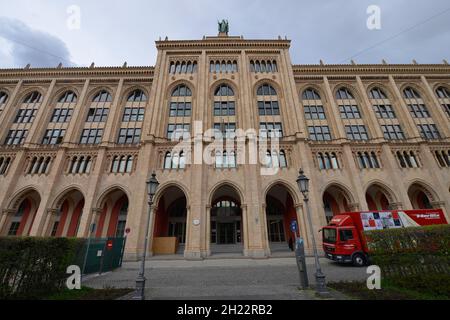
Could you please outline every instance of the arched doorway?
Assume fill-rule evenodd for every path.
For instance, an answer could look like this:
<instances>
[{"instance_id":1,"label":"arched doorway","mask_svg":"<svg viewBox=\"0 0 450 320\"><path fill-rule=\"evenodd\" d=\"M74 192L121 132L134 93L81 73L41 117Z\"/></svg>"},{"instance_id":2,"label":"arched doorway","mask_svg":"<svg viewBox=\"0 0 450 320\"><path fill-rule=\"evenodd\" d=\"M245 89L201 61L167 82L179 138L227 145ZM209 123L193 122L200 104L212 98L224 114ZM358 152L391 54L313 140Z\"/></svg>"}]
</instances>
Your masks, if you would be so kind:
<instances>
[{"instance_id":1,"label":"arched doorway","mask_svg":"<svg viewBox=\"0 0 450 320\"><path fill-rule=\"evenodd\" d=\"M180 254L184 253L187 235L187 199L184 192L178 187L174 186L171 186L164 190L162 195L158 201L153 234L153 239L160 238L176 238L176 247L175 249L176 253ZM154 254L159 254L157 250Z\"/></svg>"},{"instance_id":2,"label":"arched doorway","mask_svg":"<svg viewBox=\"0 0 450 320\"><path fill-rule=\"evenodd\" d=\"M389 210L392 202L390 194L382 187L376 184L372 184L367 190L365 195L367 206L370 211L374 211Z\"/></svg>"},{"instance_id":3,"label":"arched doorway","mask_svg":"<svg viewBox=\"0 0 450 320\"><path fill-rule=\"evenodd\" d=\"M323 203L324 211L327 223L329 223L334 216L342 213L351 211L350 206L350 196L347 191L346 191L341 187L337 185L330 185L325 191L323 195Z\"/></svg>"},{"instance_id":4,"label":"arched doorway","mask_svg":"<svg viewBox=\"0 0 450 320\"><path fill-rule=\"evenodd\" d=\"M210 248L211 254L218 253L242 253L244 240L243 233L243 223L241 205L241 200L238 192L232 186L224 185L214 191L211 202L210 221Z\"/></svg>"},{"instance_id":5,"label":"arched doorway","mask_svg":"<svg viewBox=\"0 0 450 320\"><path fill-rule=\"evenodd\" d=\"M81 218L84 206L84 197L82 193L78 190L73 190L68 192L60 198L56 204L57 209L56 215L52 217L52 220L50 221L49 228L46 233L54 237L76 237L78 231L80 219Z\"/></svg>"},{"instance_id":6,"label":"arched doorway","mask_svg":"<svg viewBox=\"0 0 450 320\"><path fill-rule=\"evenodd\" d=\"M408 195L413 208L414 209L431 209L433 208L431 202L435 200L434 199L433 194L423 186L421 184L415 183L409 187L408 191Z\"/></svg>"},{"instance_id":7,"label":"arched doorway","mask_svg":"<svg viewBox=\"0 0 450 320\"><path fill-rule=\"evenodd\" d=\"M292 249L295 242L295 234L290 230L290 225L293 221L297 221L297 236L300 236L299 227L300 225L297 216L296 210L294 206L294 201L290 193L286 187L280 184L276 184L270 188L266 195L266 208L267 234L271 252L282 251L290 251L290 243L291 241Z\"/></svg>"},{"instance_id":8,"label":"arched doorway","mask_svg":"<svg viewBox=\"0 0 450 320\"><path fill-rule=\"evenodd\" d=\"M41 199L39 193L35 190L30 190L17 197L12 204L12 208L9 213L5 224L5 229L4 233L9 236L29 236L36 214L40 204Z\"/></svg>"},{"instance_id":9,"label":"arched doorway","mask_svg":"<svg viewBox=\"0 0 450 320\"><path fill-rule=\"evenodd\" d=\"M101 205L102 210L100 216L97 229L95 234L97 238L115 237L123 237L125 233L128 211L129 201L125 192L120 189L114 189L104 196Z\"/></svg>"}]
</instances>

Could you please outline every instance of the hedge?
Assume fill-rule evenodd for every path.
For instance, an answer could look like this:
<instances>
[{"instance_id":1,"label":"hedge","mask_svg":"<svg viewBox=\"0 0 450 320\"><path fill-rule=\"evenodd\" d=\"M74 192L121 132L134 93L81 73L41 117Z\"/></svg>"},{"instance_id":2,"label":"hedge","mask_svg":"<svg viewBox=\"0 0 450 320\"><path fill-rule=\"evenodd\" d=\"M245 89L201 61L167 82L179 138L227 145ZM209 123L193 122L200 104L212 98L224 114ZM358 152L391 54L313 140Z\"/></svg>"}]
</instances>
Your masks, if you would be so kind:
<instances>
[{"instance_id":1,"label":"hedge","mask_svg":"<svg viewBox=\"0 0 450 320\"><path fill-rule=\"evenodd\" d=\"M0 237L0 299L37 299L45 297L58 292L63 289L67 278L66 270L69 265L74 264L79 261L83 251L84 239L54 238L26 238Z\"/></svg>"},{"instance_id":2,"label":"hedge","mask_svg":"<svg viewBox=\"0 0 450 320\"><path fill-rule=\"evenodd\" d=\"M366 232L365 236L367 240L369 253L371 258L372 264L378 265L382 271L382 278L397 286L418 291L441 296L450 296L450 225L438 225L423 227L394 229Z\"/></svg>"}]
</instances>

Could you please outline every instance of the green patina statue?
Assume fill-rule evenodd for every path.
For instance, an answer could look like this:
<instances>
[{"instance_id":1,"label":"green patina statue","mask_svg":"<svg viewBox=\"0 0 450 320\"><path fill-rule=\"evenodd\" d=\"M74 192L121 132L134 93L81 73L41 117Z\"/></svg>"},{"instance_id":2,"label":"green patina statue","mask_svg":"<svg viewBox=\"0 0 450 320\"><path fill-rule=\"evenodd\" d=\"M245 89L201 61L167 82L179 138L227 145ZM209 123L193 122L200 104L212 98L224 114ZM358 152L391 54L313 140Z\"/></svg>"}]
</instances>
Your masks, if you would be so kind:
<instances>
[{"instance_id":1,"label":"green patina statue","mask_svg":"<svg viewBox=\"0 0 450 320\"><path fill-rule=\"evenodd\" d=\"M224 33L228 34L229 30L229 25L228 20L223 19L220 23L220 21L218 21L218 29L220 33Z\"/></svg>"}]
</instances>

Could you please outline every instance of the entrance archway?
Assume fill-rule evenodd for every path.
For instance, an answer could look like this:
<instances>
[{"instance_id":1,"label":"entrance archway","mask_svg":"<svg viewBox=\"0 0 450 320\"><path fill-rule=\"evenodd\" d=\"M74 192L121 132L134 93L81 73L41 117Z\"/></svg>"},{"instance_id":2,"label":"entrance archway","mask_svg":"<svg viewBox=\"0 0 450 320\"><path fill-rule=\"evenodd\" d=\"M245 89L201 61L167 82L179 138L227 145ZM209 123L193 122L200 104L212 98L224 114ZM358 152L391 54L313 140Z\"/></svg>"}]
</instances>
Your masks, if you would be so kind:
<instances>
[{"instance_id":1,"label":"entrance archway","mask_svg":"<svg viewBox=\"0 0 450 320\"><path fill-rule=\"evenodd\" d=\"M393 201L391 194L387 190L381 186L377 184L372 184L367 190L365 196L367 205L369 210L372 211L389 210L390 206Z\"/></svg>"},{"instance_id":2,"label":"entrance archway","mask_svg":"<svg viewBox=\"0 0 450 320\"><path fill-rule=\"evenodd\" d=\"M80 191L75 189L68 192L62 196L57 200L56 207L57 212L50 222L49 226L49 230L45 233L55 237L73 237L77 236L80 219L82 215L84 206L84 196Z\"/></svg>"},{"instance_id":3,"label":"entrance archway","mask_svg":"<svg viewBox=\"0 0 450 320\"><path fill-rule=\"evenodd\" d=\"M184 253L187 234L187 200L183 191L179 187L173 186L166 188L158 201L153 234L153 238L176 238L176 247L175 251L180 254ZM158 251L153 253L158 254Z\"/></svg>"},{"instance_id":4,"label":"entrance archway","mask_svg":"<svg viewBox=\"0 0 450 320\"><path fill-rule=\"evenodd\" d=\"M414 183L409 187L408 191L408 195L413 208L414 209L432 209L432 201L435 201L434 195L425 187L422 185L418 183Z\"/></svg>"},{"instance_id":5,"label":"entrance archway","mask_svg":"<svg viewBox=\"0 0 450 320\"><path fill-rule=\"evenodd\" d=\"M323 204L326 220L328 224L334 216L346 212L350 212L351 196L345 189L338 185L330 185L325 191L323 195Z\"/></svg>"},{"instance_id":6,"label":"entrance archway","mask_svg":"<svg viewBox=\"0 0 450 320\"><path fill-rule=\"evenodd\" d=\"M9 236L29 236L38 209L40 204L41 199L39 194L36 190L32 189L22 193L16 197L13 201L10 206L11 208L8 215L6 219L4 231L3 233Z\"/></svg>"},{"instance_id":7,"label":"entrance archway","mask_svg":"<svg viewBox=\"0 0 450 320\"><path fill-rule=\"evenodd\" d=\"M267 230L268 239L271 252L282 251L289 251L292 245L292 249L295 242L295 235L291 230L290 225L293 221L297 222L297 236L300 236L299 228L300 224L298 220L293 198L287 188L279 183L270 188L266 195L266 208Z\"/></svg>"},{"instance_id":8,"label":"entrance archway","mask_svg":"<svg viewBox=\"0 0 450 320\"><path fill-rule=\"evenodd\" d=\"M214 192L212 197L210 219L210 246L211 254L218 253L242 253L244 240L243 229L243 223L241 205L241 200L239 194L236 189L229 185L223 185Z\"/></svg>"},{"instance_id":9,"label":"entrance archway","mask_svg":"<svg viewBox=\"0 0 450 320\"><path fill-rule=\"evenodd\" d=\"M102 212L101 212L96 233L96 238L115 237L123 237L125 233L128 211L129 201L127 196L123 190L119 189L115 189L109 192L104 197L101 203Z\"/></svg>"}]
</instances>

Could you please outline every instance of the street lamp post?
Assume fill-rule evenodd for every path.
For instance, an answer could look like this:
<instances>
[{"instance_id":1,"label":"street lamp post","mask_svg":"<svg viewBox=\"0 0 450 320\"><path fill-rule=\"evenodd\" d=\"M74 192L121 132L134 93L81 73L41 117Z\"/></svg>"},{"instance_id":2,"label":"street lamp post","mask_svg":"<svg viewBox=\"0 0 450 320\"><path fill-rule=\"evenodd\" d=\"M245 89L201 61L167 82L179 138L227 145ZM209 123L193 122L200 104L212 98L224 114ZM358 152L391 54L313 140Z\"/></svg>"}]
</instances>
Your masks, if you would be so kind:
<instances>
[{"instance_id":1,"label":"street lamp post","mask_svg":"<svg viewBox=\"0 0 450 320\"><path fill-rule=\"evenodd\" d=\"M148 212L146 229L144 246L141 261L140 271L138 276L136 280L136 289L135 300L145 300L145 284L146 280L145 275L145 265L146 257L148 242L148 237L150 225L151 213L153 202L153 198L159 185L159 183L156 178L156 174L153 172L150 178L146 181L148 198Z\"/></svg>"},{"instance_id":2,"label":"street lamp post","mask_svg":"<svg viewBox=\"0 0 450 320\"><path fill-rule=\"evenodd\" d=\"M319 260L315 239L312 222L311 212L310 212L308 195L309 189L309 179L304 175L304 171L300 168L300 174L296 181L300 190L303 195L306 208L309 226L312 236L312 242L315 260L316 274L315 272L316 287L316 291L318 295L323 296L328 296L329 294L328 290L326 286L325 276L322 272Z\"/></svg>"}]
</instances>

